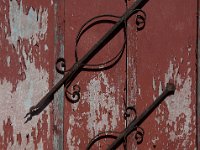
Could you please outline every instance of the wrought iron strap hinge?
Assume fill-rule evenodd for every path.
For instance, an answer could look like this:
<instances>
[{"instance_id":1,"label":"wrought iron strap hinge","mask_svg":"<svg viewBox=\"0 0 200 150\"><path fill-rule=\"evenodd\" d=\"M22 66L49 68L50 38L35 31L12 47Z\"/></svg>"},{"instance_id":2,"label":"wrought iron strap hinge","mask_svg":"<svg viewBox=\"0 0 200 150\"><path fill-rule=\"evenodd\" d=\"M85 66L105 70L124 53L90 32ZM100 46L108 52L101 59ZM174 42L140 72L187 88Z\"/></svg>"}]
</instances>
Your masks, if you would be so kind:
<instances>
[{"instance_id":1,"label":"wrought iron strap hinge","mask_svg":"<svg viewBox=\"0 0 200 150\"><path fill-rule=\"evenodd\" d=\"M64 77L55 85L53 87L36 105L31 107L29 111L26 115L25 118L27 118L25 122L26 123L31 120L33 116L40 114L49 104L53 99L55 92L59 90L63 84L67 89L71 83L76 77L84 68L84 67L108 42L118 34L120 30L124 28L127 20L134 14L138 12L142 12L144 16L140 15L137 15L136 20L136 25L138 26L138 30L144 28L146 15L145 14L141 9L148 1L149 0L137 0L118 20L108 32L95 44L94 45L81 59L76 61L76 63L70 68L72 69L62 71L58 69L57 69L59 73L64 73ZM80 97L79 93L80 89L80 87L76 86L74 86L74 91L73 93L67 92L67 94L71 94L73 97L77 97L78 98L74 101L71 102L77 102ZM62 63L63 63L62 67L65 67L65 64L64 59L59 59L57 63L61 62ZM79 39L79 34L78 37Z\"/></svg>"},{"instance_id":2,"label":"wrought iron strap hinge","mask_svg":"<svg viewBox=\"0 0 200 150\"><path fill-rule=\"evenodd\" d=\"M165 98L169 96L174 94L175 90L175 85L171 83L168 83L165 90L163 92L145 111L139 116L137 117L136 115L135 117L129 125L121 132L120 133L118 132L111 131L107 132L103 132L94 137L87 146L86 150L90 150L93 145L98 141L105 138L110 138L115 139L113 143L106 149L109 150L114 150L118 148L121 144L125 144L123 145L126 146L126 140L127 136L131 134L132 132L136 132L135 135L135 137L137 144L141 144L143 140L144 132L144 131L140 126L147 117L158 107L161 102L165 100ZM136 113L135 107L134 109L131 109Z\"/></svg>"}]
</instances>

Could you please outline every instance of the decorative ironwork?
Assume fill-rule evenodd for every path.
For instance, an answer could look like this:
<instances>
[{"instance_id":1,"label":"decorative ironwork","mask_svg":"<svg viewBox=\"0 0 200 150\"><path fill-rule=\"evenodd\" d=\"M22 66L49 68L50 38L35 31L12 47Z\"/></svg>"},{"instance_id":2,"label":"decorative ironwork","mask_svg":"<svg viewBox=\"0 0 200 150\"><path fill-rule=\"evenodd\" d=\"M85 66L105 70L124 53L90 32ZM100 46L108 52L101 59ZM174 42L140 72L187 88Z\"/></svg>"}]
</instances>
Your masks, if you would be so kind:
<instances>
[{"instance_id":1,"label":"decorative ironwork","mask_svg":"<svg viewBox=\"0 0 200 150\"><path fill-rule=\"evenodd\" d=\"M59 73L64 75L65 73L66 71L67 73L66 68L66 63L64 58L58 58L56 62L56 71Z\"/></svg>"},{"instance_id":2,"label":"decorative ironwork","mask_svg":"<svg viewBox=\"0 0 200 150\"><path fill-rule=\"evenodd\" d=\"M26 123L31 120L33 116L40 114L44 109L53 99L55 92L61 88L61 86L65 85L66 90L70 85L71 83L81 71L86 70L89 68L84 68L91 59L109 42L112 38L116 36L119 31L125 27L126 22L132 15L138 13L138 12L142 12L144 11L140 10L148 1L149 0L137 0L120 18L116 16L112 16L119 19L113 26L93 47L79 60L77 54L77 50L75 50L76 63L68 70L66 70L66 64L64 59L58 59L56 63L56 69L59 73L64 74L64 77L55 85L53 87L36 105L31 107L29 111L26 115L25 118L27 118L25 122ZM136 25L140 25L143 23L142 27L146 24L144 22L146 17L145 13L141 13L145 15L143 17L140 15L136 17ZM92 18L91 21L90 20L84 24L82 28L81 28L76 40L77 45L81 35L86 31L84 28L87 24L91 22L95 18ZM116 57L104 63L106 63L106 64L112 61L116 62L103 68L104 69L109 69L110 67L118 61L115 60L119 60L120 56L121 56L122 52L119 52ZM79 90L75 90L75 91L71 93L73 98L77 96L78 100L80 97L80 87ZM76 102L77 100L73 101L70 102ZM67 92L68 94L71 92Z\"/></svg>"},{"instance_id":3,"label":"decorative ironwork","mask_svg":"<svg viewBox=\"0 0 200 150\"><path fill-rule=\"evenodd\" d=\"M137 113L135 107L136 106L130 106L128 107L127 107L124 114L124 119L126 120L129 116L130 118L130 111L133 111L135 116L134 117L133 121L134 120L137 118Z\"/></svg>"},{"instance_id":4,"label":"decorative ironwork","mask_svg":"<svg viewBox=\"0 0 200 150\"><path fill-rule=\"evenodd\" d=\"M117 132L112 131L106 132L99 134L92 139L88 145L87 148L89 150L95 143L104 138L111 138L111 137L116 140L109 146L107 150L114 150L118 148L122 143L125 145L126 145L126 140L128 135L130 135L130 133L135 132L135 139L137 144L141 144L143 142L144 132L144 131L140 126L147 117L154 111L165 98L169 96L174 94L175 90L175 85L171 83L168 83L165 90L163 92L145 111L138 117L135 115L136 116L134 118L128 126L128 127L124 129L121 133ZM129 110L134 111L134 112L136 115L136 111L134 107L130 106L132 107L127 107L126 110L125 115L126 113L126 117L130 115L130 114L126 112ZM115 136L113 136L113 134L114 132L115 134ZM117 136L116 134L117 133Z\"/></svg>"},{"instance_id":5,"label":"decorative ironwork","mask_svg":"<svg viewBox=\"0 0 200 150\"><path fill-rule=\"evenodd\" d=\"M75 50L75 58L76 62L70 69L66 69L66 62L64 58L59 58L56 62L56 69L58 73L64 75L62 79L34 106L31 107L25 118L27 118L25 122L26 123L31 120L33 116L40 114L49 104L53 99L55 92L58 91L64 84L65 90L65 95L68 101L72 103L77 103L80 99L80 86L75 84L72 88L73 90L71 93L68 89L72 82L81 71L85 71L89 70L96 71L109 69L117 63L120 59L123 53L126 46L127 40L126 34L127 30L126 28L127 24L127 20L134 14L136 14L136 23L137 31L141 30L145 27L146 13L140 9L149 1L147 0L137 0L121 17L112 15L103 15L97 16L87 21L80 29L76 37ZM131 114L129 113L134 112L134 117L130 124L121 132L108 131L100 133L93 138L87 146L87 150L89 150L94 144L100 140L106 138L110 138L115 140L108 148L108 150L114 150L122 144L126 150L126 140L128 135L133 132L135 133L135 139L137 144L142 144L144 135L144 130L140 126L145 119L150 115L167 96L174 94L175 90L174 84L168 83L165 90L163 92L139 117L136 111L135 106L131 106L127 107L124 114L124 118L127 119ZM78 57L78 44L82 35L89 29L93 26L100 23L109 23L114 24L112 28L80 59ZM123 28L124 30L124 42L121 49L114 57L107 61L102 63L96 64L87 64L107 43L119 33ZM113 19L119 19L115 22ZM109 20L108 18L113 18Z\"/></svg>"},{"instance_id":6,"label":"decorative ironwork","mask_svg":"<svg viewBox=\"0 0 200 150\"><path fill-rule=\"evenodd\" d=\"M143 129L139 127L148 116L154 111L165 98L169 96L174 94L175 90L175 85L171 83L168 83L165 90L163 92L146 110L138 117L129 124L127 128L125 128L112 144L109 146L107 150L114 150L121 145L129 134L135 131L136 131L135 138L137 142L137 144L141 144L143 140L144 132L144 130Z\"/></svg>"},{"instance_id":7,"label":"decorative ironwork","mask_svg":"<svg viewBox=\"0 0 200 150\"><path fill-rule=\"evenodd\" d=\"M78 102L80 99L80 86L78 85L74 85L73 88L73 92L69 92L66 86L65 95L66 97L69 102L74 103Z\"/></svg>"}]
</instances>

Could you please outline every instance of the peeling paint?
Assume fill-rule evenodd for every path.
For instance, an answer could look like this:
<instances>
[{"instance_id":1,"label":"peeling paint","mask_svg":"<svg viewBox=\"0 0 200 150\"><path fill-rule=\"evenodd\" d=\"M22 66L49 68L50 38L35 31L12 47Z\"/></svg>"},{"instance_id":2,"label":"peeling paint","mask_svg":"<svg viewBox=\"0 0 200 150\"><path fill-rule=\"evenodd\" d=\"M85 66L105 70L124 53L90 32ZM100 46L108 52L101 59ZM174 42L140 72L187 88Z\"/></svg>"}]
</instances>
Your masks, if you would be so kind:
<instances>
[{"instance_id":1,"label":"peeling paint","mask_svg":"<svg viewBox=\"0 0 200 150\"><path fill-rule=\"evenodd\" d=\"M70 127L67 132L67 140L68 148L71 150L79 150L79 148L76 143L76 139L75 136L72 135L72 130L74 129ZM79 141L80 143L80 140Z\"/></svg>"},{"instance_id":2,"label":"peeling paint","mask_svg":"<svg viewBox=\"0 0 200 150\"><path fill-rule=\"evenodd\" d=\"M48 50L48 46L49 45L45 44L44 49L46 52Z\"/></svg>"},{"instance_id":3,"label":"peeling paint","mask_svg":"<svg viewBox=\"0 0 200 150\"><path fill-rule=\"evenodd\" d=\"M72 150L79 150L80 139L77 137L73 135L73 130L77 130L75 128L75 126L79 128L83 127L82 126L82 123L80 123L79 119L81 119L81 115L77 117L75 117L72 113L69 118L69 124L70 126L67 131L67 136L66 134L67 138L67 144L69 149Z\"/></svg>"},{"instance_id":4,"label":"peeling paint","mask_svg":"<svg viewBox=\"0 0 200 150\"><path fill-rule=\"evenodd\" d=\"M159 142L159 137L154 137L152 140L153 145L156 145L157 143L158 140Z\"/></svg>"},{"instance_id":5,"label":"peeling paint","mask_svg":"<svg viewBox=\"0 0 200 150\"><path fill-rule=\"evenodd\" d=\"M114 95L116 90L114 86L112 86L109 82L109 80L105 73L101 72L98 76L91 79L87 86L88 91L84 93L83 98L83 99L87 100L89 104L90 112L88 113L87 128L89 132L89 137L91 138L95 135L97 135L100 131L107 130L113 130L117 127L117 123L120 118L119 115L119 105L116 103Z\"/></svg>"},{"instance_id":6,"label":"peeling paint","mask_svg":"<svg viewBox=\"0 0 200 150\"><path fill-rule=\"evenodd\" d=\"M167 122L166 123L170 125L170 126L174 128L173 130L169 132L170 137L169 139L174 142L175 138L184 138L183 146L187 147L189 140L190 131L192 130L191 126L192 118L192 111L190 107L191 101L191 93L192 81L190 76L188 75L186 79L182 82L183 86L181 89L176 91L174 97L170 99L165 101L166 102L169 113ZM181 115L184 115L184 119L182 127L181 126L181 125L176 121L181 119Z\"/></svg>"},{"instance_id":7,"label":"peeling paint","mask_svg":"<svg viewBox=\"0 0 200 150\"><path fill-rule=\"evenodd\" d=\"M41 40L45 38L44 36L47 30L48 14L48 9L42 8L40 7L39 11L35 10L31 7L27 14L25 14L23 7L22 0L21 0L19 5L16 0L11 0L13 1L9 1L9 6L10 4L9 10L9 14L10 26L11 34L7 38L10 44L13 44L17 49L18 40L22 39L26 39L29 40L30 44L34 45L40 41L38 40Z\"/></svg>"},{"instance_id":8,"label":"peeling paint","mask_svg":"<svg viewBox=\"0 0 200 150\"><path fill-rule=\"evenodd\" d=\"M170 60L169 67L166 74L165 75L165 84L169 82L171 80L173 80L177 87L177 89L172 97L168 98L164 101L166 104L168 112L168 116L166 121L164 118L160 117L164 115L164 114L158 117L155 117L156 122L159 124L164 121L166 122L166 126L165 131L166 134L169 134L169 139L172 143L173 142L179 139L183 139L183 141L181 145L184 147L188 147L191 141L190 137L192 129L192 124L193 120L191 104L192 100L192 80L189 74L191 70L191 68L187 68L186 74L183 75L179 73L179 67L176 63L176 67ZM162 85L160 81L159 83L159 94L161 94L162 90ZM157 109L157 114L160 114L161 110Z\"/></svg>"},{"instance_id":9,"label":"peeling paint","mask_svg":"<svg viewBox=\"0 0 200 150\"><path fill-rule=\"evenodd\" d=\"M37 120L38 118L33 118L31 122L25 125L24 124L24 117L25 113L29 111L28 109L33 105L37 103L40 98L47 92L49 86L48 81L49 76L47 72L45 70L41 69L36 69L34 62L30 64L30 60L26 61L27 70L25 71L26 77L24 81L20 81L17 86L16 91L12 92L12 85L9 81L3 80L0 85L0 96L1 94L0 103L0 107L1 105L0 113L2 114L0 117L0 123L3 123L9 116L9 118L12 122L14 140L15 139L19 138L19 133L21 133L20 135L21 139L26 139L27 133L31 133L32 127L37 126ZM31 141L28 145L25 140L22 140L20 145L20 149L23 148L29 148L33 147L32 143ZM11 145L10 144L11 149L19 149L18 144L17 142L16 142ZM3 128L3 125L1 125L0 132L1 133L8 132ZM50 126L47 130L47 134L49 134L50 130ZM49 112L49 110L47 107L47 111ZM38 117L41 118L41 115ZM23 133L22 130L22 126L23 128ZM37 88L40 87L40 89Z\"/></svg>"},{"instance_id":10,"label":"peeling paint","mask_svg":"<svg viewBox=\"0 0 200 150\"><path fill-rule=\"evenodd\" d=\"M11 59L9 55L7 58L7 66L10 67L10 65Z\"/></svg>"},{"instance_id":11,"label":"peeling paint","mask_svg":"<svg viewBox=\"0 0 200 150\"><path fill-rule=\"evenodd\" d=\"M154 92L156 89L156 83L154 82L156 82L154 78L153 79L153 85L152 83L153 87Z\"/></svg>"}]
</instances>

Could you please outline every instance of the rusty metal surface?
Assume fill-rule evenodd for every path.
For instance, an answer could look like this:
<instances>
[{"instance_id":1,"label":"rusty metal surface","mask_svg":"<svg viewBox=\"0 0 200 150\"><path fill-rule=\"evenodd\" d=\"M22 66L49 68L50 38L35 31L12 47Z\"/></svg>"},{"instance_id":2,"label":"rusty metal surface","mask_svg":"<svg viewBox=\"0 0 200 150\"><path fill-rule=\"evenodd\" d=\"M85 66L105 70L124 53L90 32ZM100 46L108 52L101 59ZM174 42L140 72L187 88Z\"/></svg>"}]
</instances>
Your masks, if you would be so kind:
<instances>
[{"instance_id":1,"label":"rusty metal surface","mask_svg":"<svg viewBox=\"0 0 200 150\"><path fill-rule=\"evenodd\" d=\"M153 0L148 2L148 5L145 5L144 9L147 15L147 19L145 29L140 32L136 32L132 24L134 24L134 19L130 19L128 23L129 31L129 47L129 55L128 57L129 67L134 70L129 70L129 82L129 88L130 104L136 104L136 110L140 113L155 99L162 90L168 81L171 80L175 83L177 89L172 99L169 98L146 120L142 126L145 131L144 139L143 143L137 146L130 137L128 143L130 149L180 149L195 149L196 147L196 85L196 37L197 21L196 17L197 9L196 7L197 1L192 1L188 0L184 1L175 0L163 1L155 1Z\"/></svg>"},{"instance_id":2,"label":"rusty metal surface","mask_svg":"<svg viewBox=\"0 0 200 150\"><path fill-rule=\"evenodd\" d=\"M36 118L29 124L24 125L24 112L28 111L29 107L37 102L40 97L43 96L52 85L54 76L53 72L54 64L54 31L54 18L50 16L54 16L54 2L49 0L40 1L40 0L29 1L25 0L13 0L6 1L2 0L0 3L1 16L0 14L0 63L1 67L0 74L0 111L1 115L0 120L0 149L52 149L53 139L53 120L52 109L48 108L37 118Z\"/></svg>"}]
</instances>

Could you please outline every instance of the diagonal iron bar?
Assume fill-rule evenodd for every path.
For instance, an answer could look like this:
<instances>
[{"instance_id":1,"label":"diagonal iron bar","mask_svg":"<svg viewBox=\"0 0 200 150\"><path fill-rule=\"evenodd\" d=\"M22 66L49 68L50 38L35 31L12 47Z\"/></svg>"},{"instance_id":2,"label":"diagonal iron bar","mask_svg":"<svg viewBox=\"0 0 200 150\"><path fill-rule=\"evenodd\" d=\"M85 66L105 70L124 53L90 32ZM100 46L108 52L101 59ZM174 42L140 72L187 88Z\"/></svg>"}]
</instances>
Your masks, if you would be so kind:
<instances>
[{"instance_id":1,"label":"diagonal iron bar","mask_svg":"<svg viewBox=\"0 0 200 150\"><path fill-rule=\"evenodd\" d=\"M165 90L163 92L147 109L137 118L130 123L127 128L125 128L123 132L119 135L115 141L109 146L107 150L114 150L122 144L128 135L132 132L138 127L139 127L146 118L153 112L166 97L170 95L174 94L175 90L175 85L171 83L168 83Z\"/></svg>"},{"instance_id":2,"label":"diagonal iron bar","mask_svg":"<svg viewBox=\"0 0 200 150\"><path fill-rule=\"evenodd\" d=\"M86 55L81 58L83 59L81 59L72 66L69 72L65 74L63 78L43 97L36 105L31 107L29 111L26 115L26 116L24 117L28 119L24 122L26 123L31 120L33 116L37 115L44 110L44 109L53 99L54 94L60 89L62 85L67 84L65 85L69 85L81 71L83 69L84 65L88 63L101 49L102 48L123 28L125 21L126 21L135 13L137 9L141 9L149 0L137 0L122 16L119 20L95 45L90 49Z\"/></svg>"}]
</instances>

